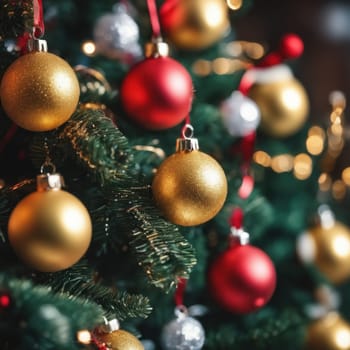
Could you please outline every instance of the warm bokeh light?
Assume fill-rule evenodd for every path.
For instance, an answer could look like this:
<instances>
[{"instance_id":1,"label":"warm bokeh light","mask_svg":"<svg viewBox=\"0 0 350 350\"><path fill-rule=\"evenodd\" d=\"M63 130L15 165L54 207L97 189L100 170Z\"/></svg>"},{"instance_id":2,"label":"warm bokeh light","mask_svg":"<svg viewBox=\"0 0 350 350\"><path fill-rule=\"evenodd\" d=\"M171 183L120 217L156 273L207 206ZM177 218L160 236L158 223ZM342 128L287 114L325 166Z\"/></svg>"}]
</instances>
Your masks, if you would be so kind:
<instances>
[{"instance_id":1,"label":"warm bokeh light","mask_svg":"<svg viewBox=\"0 0 350 350\"><path fill-rule=\"evenodd\" d=\"M271 158L266 152L262 151L256 151L253 155L253 160L258 164L264 167L269 167L271 164Z\"/></svg>"},{"instance_id":2,"label":"warm bokeh light","mask_svg":"<svg viewBox=\"0 0 350 350\"><path fill-rule=\"evenodd\" d=\"M326 173L322 173L319 178L318 180L319 188L321 191L326 192L330 190L332 183L331 177Z\"/></svg>"},{"instance_id":3,"label":"warm bokeh light","mask_svg":"<svg viewBox=\"0 0 350 350\"><path fill-rule=\"evenodd\" d=\"M325 132L321 127L317 126L312 126L308 131L308 136L314 136L314 135L322 137L324 140L325 138Z\"/></svg>"},{"instance_id":4,"label":"warm bokeh light","mask_svg":"<svg viewBox=\"0 0 350 350\"><path fill-rule=\"evenodd\" d=\"M211 62L207 60L200 59L195 62L192 67L194 73L200 76L205 76L210 74L211 72Z\"/></svg>"},{"instance_id":5,"label":"warm bokeh light","mask_svg":"<svg viewBox=\"0 0 350 350\"><path fill-rule=\"evenodd\" d=\"M96 52L96 46L94 42L90 41L87 41L82 44L82 51L83 51L85 55L89 56L93 56Z\"/></svg>"},{"instance_id":6,"label":"warm bokeh light","mask_svg":"<svg viewBox=\"0 0 350 350\"><path fill-rule=\"evenodd\" d=\"M340 200L344 198L346 194L346 184L341 180L335 180L332 186L332 193L333 197L337 200Z\"/></svg>"},{"instance_id":7,"label":"warm bokeh light","mask_svg":"<svg viewBox=\"0 0 350 350\"><path fill-rule=\"evenodd\" d=\"M350 167L348 167L344 169L343 170L341 175L342 179L347 186L350 186Z\"/></svg>"},{"instance_id":8,"label":"warm bokeh light","mask_svg":"<svg viewBox=\"0 0 350 350\"><path fill-rule=\"evenodd\" d=\"M233 10L237 10L241 8L243 1L241 0L227 0L227 4L229 8Z\"/></svg>"},{"instance_id":9,"label":"warm bokeh light","mask_svg":"<svg viewBox=\"0 0 350 350\"><path fill-rule=\"evenodd\" d=\"M312 160L310 156L306 154L302 153L304 154L298 154L294 159L294 175L297 179L302 180L308 179L312 172Z\"/></svg>"},{"instance_id":10,"label":"warm bokeh light","mask_svg":"<svg viewBox=\"0 0 350 350\"><path fill-rule=\"evenodd\" d=\"M230 60L226 58L217 58L212 62L212 66L213 72L219 75L227 74L230 70Z\"/></svg>"},{"instance_id":11,"label":"warm bokeh light","mask_svg":"<svg viewBox=\"0 0 350 350\"><path fill-rule=\"evenodd\" d=\"M292 156L288 154L283 154L281 155L280 155L273 157L271 163L271 167L274 171L278 173L287 172L291 171L293 168L293 160L294 160L293 156Z\"/></svg>"},{"instance_id":12,"label":"warm bokeh light","mask_svg":"<svg viewBox=\"0 0 350 350\"><path fill-rule=\"evenodd\" d=\"M77 339L80 343L85 344L90 344L92 339L91 334L88 330L82 330L77 332Z\"/></svg>"},{"instance_id":13,"label":"warm bokeh light","mask_svg":"<svg viewBox=\"0 0 350 350\"><path fill-rule=\"evenodd\" d=\"M310 137L309 135L306 141L306 147L308 152L312 155L317 155L321 154L324 148L324 138L321 137L323 136L317 135L311 135Z\"/></svg>"}]
</instances>

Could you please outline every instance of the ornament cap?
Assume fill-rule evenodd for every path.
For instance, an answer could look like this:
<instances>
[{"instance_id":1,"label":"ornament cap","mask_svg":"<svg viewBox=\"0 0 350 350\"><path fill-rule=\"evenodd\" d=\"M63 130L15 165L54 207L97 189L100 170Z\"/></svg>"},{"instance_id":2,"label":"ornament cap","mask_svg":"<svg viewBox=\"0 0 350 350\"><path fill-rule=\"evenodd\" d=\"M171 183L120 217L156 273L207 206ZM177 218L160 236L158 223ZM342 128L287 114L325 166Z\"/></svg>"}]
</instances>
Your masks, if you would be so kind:
<instances>
[{"instance_id":1,"label":"ornament cap","mask_svg":"<svg viewBox=\"0 0 350 350\"><path fill-rule=\"evenodd\" d=\"M199 145L198 140L197 138L193 138L194 130L193 126L190 124L185 124L183 128L182 129L182 138L178 138L176 142L176 151L179 152L190 152L195 150L199 150Z\"/></svg>"},{"instance_id":2,"label":"ornament cap","mask_svg":"<svg viewBox=\"0 0 350 350\"><path fill-rule=\"evenodd\" d=\"M48 174L50 173L46 174L41 174L37 176L37 191L40 192L48 191L53 190L60 190L64 185L64 180L62 176L58 173Z\"/></svg>"},{"instance_id":3,"label":"ornament cap","mask_svg":"<svg viewBox=\"0 0 350 350\"><path fill-rule=\"evenodd\" d=\"M232 244L247 245L250 243L250 237L249 233L245 232L242 228L231 227L230 232L231 230L231 240Z\"/></svg>"},{"instance_id":4,"label":"ornament cap","mask_svg":"<svg viewBox=\"0 0 350 350\"><path fill-rule=\"evenodd\" d=\"M145 44L145 55L147 58L168 57L169 55L169 46L167 43L163 42L161 38L157 38L152 40L152 41Z\"/></svg>"},{"instance_id":5,"label":"ornament cap","mask_svg":"<svg viewBox=\"0 0 350 350\"><path fill-rule=\"evenodd\" d=\"M99 330L103 332L104 333L110 333L120 329L120 324L118 320L116 319L106 320L108 319L104 318L104 324L99 327Z\"/></svg>"},{"instance_id":6,"label":"ornament cap","mask_svg":"<svg viewBox=\"0 0 350 350\"><path fill-rule=\"evenodd\" d=\"M30 38L27 43L28 51L31 52L47 52L48 50L47 41L42 39L32 38Z\"/></svg>"},{"instance_id":7,"label":"ornament cap","mask_svg":"<svg viewBox=\"0 0 350 350\"><path fill-rule=\"evenodd\" d=\"M196 138L178 138L176 141L176 151L179 152L190 152L195 150L199 150L199 146L198 139Z\"/></svg>"}]
</instances>

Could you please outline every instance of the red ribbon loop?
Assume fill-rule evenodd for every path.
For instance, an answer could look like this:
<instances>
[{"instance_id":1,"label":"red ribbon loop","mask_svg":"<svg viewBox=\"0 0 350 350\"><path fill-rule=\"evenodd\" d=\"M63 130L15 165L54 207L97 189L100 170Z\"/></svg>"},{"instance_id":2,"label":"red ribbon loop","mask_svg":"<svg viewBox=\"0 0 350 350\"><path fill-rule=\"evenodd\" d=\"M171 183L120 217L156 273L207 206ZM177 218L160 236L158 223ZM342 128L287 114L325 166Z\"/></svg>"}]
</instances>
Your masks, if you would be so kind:
<instances>
[{"instance_id":1,"label":"red ribbon loop","mask_svg":"<svg viewBox=\"0 0 350 350\"><path fill-rule=\"evenodd\" d=\"M161 36L160 24L158 16L157 8L155 0L147 0L148 11L149 13L152 30L153 36L153 38L160 38Z\"/></svg>"},{"instance_id":2,"label":"red ribbon loop","mask_svg":"<svg viewBox=\"0 0 350 350\"><path fill-rule=\"evenodd\" d=\"M43 5L42 0L33 0L33 11L34 17L33 21L34 25L34 34L35 38L39 38L43 36L45 31L44 22L43 9Z\"/></svg>"}]
</instances>

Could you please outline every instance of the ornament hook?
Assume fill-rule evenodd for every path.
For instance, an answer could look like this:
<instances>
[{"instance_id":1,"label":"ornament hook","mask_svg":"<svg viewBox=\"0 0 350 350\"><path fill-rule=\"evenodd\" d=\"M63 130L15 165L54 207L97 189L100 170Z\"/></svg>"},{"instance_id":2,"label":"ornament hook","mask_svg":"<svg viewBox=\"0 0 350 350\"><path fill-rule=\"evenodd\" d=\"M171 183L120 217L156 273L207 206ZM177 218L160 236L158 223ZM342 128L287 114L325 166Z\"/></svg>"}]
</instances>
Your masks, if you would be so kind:
<instances>
[{"instance_id":1,"label":"ornament hook","mask_svg":"<svg viewBox=\"0 0 350 350\"><path fill-rule=\"evenodd\" d=\"M192 125L187 123L188 124L185 124L181 131L182 135L183 138L186 139L192 139L194 134L194 129Z\"/></svg>"}]
</instances>

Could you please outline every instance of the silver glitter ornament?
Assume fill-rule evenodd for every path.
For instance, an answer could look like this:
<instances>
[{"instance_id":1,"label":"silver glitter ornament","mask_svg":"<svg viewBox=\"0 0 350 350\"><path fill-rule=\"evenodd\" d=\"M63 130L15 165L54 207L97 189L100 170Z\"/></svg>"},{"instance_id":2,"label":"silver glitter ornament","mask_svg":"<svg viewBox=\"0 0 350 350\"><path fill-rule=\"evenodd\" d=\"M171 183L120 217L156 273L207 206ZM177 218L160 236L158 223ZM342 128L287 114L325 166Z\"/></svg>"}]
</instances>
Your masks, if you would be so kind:
<instances>
[{"instance_id":1,"label":"silver glitter ornament","mask_svg":"<svg viewBox=\"0 0 350 350\"><path fill-rule=\"evenodd\" d=\"M179 307L175 309L175 314L176 318L172 320L163 327L161 337L162 350L199 350L203 347L205 340L205 332L200 322L194 318L189 316L185 307Z\"/></svg>"},{"instance_id":2,"label":"silver glitter ornament","mask_svg":"<svg viewBox=\"0 0 350 350\"><path fill-rule=\"evenodd\" d=\"M256 130L259 125L261 117L259 108L257 104L251 99L243 94L239 91L234 91L229 98L223 101L220 109L223 123L230 135L240 137L245 136Z\"/></svg>"},{"instance_id":3,"label":"silver glitter ornament","mask_svg":"<svg viewBox=\"0 0 350 350\"><path fill-rule=\"evenodd\" d=\"M130 6L123 3L118 3L113 8L113 12L105 14L98 18L95 24L93 32L93 36L96 47L96 51L100 54L112 59L120 59L130 61L134 61L140 58L144 54L139 43L139 27L130 14L129 8Z\"/></svg>"}]
</instances>

